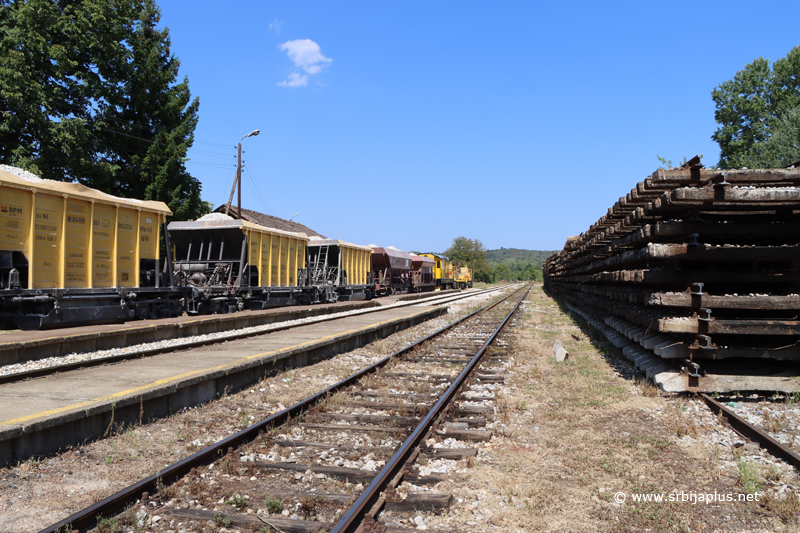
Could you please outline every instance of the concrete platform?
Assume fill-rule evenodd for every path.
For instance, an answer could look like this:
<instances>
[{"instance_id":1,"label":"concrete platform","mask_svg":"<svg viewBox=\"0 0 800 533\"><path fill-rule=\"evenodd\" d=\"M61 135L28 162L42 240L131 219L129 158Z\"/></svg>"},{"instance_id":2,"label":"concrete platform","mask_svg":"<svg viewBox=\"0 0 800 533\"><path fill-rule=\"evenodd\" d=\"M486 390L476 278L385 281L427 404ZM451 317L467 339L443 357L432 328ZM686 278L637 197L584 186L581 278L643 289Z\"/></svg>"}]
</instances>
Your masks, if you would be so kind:
<instances>
[{"instance_id":1,"label":"concrete platform","mask_svg":"<svg viewBox=\"0 0 800 533\"><path fill-rule=\"evenodd\" d=\"M410 301L432 297L448 295L453 295L461 293L462 289L449 289L447 290L438 290L426 292L422 292L383 297L379 299L382 305L388 305L393 302L384 303L384 301L395 299L398 301Z\"/></svg>"},{"instance_id":2,"label":"concrete platform","mask_svg":"<svg viewBox=\"0 0 800 533\"><path fill-rule=\"evenodd\" d=\"M366 344L445 313L447 307L402 307L334 320L181 352L170 353L98 367L87 368L22 382L0 385L0 465L38 455L46 455L104 434L111 424L131 424L171 415L183 408L214 400L226 391L234 392L252 385L263 377L291 368L301 367Z\"/></svg>"},{"instance_id":3,"label":"concrete platform","mask_svg":"<svg viewBox=\"0 0 800 533\"><path fill-rule=\"evenodd\" d=\"M0 332L0 365L14 364L51 357L123 347L137 344L218 332L348 311L381 306L376 300L302 306L295 306L256 311L245 311L228 315L186 316L155 320L146 320L117 324L83 326L58 330Z\"/></svg>"}]
</instances>

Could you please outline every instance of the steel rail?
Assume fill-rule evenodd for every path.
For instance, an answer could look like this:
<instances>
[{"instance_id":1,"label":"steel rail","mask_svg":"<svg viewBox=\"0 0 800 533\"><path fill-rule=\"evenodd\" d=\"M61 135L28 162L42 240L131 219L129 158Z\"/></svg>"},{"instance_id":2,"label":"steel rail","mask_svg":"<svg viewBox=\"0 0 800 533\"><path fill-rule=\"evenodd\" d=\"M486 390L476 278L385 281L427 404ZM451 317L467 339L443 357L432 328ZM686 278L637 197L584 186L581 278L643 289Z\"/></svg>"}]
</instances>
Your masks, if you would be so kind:
<instances>
[{"instance_id":1,"label":"steel rail","mask_svg":"<svg viewBox=\"0 0 800 533\"><path fill-rule=\"evenodd\" d=\"M144 492L155 493L159 485L169 485L188 473L194 468L211 463L227 452L228 448L235 448L254 440L260 434L299 416L324 399L342 389L352 385L362 378L384 367L394 358L400 357L426 342L442 334L479 313L491 309L518 293L519 289L505 297L471 313L370 365L339 382L264 419L139 481L68 517L39 531L39 533L61 533L65 531L86 531L96 526L98 517L109 517L122 511L141 497Z\"/></svg>"},{"instance_id":2,"label":"steel rail","mask_svg":"<svg viewBox=\"0 0 800 533\"><path fill-rule=\"evenodd\" d=\"M524 295L458 376L454 382L448 388L394 455L386 464L333 528L330 533L354 533L360 527L365 516L379 500L381 493L393 478L399 474L406 465L406 462L428 432L433 423L451 402L453 398L475 368L481 361L486 351L522 303L530 290L530 286Z\"/></svg>"},{"instance_id":3,"label":"steel rail","mask_svg":"<svg viewBox=\"0 0 800 533\"><path fill-rule=\"evenodd\" d=\"M235 333L215 338L187 342L175 345L145 349L140 351L54 366L11 374L0 375L0 385L17 382L64 372L153 356L185 349L192 349L235 340L278 332L294 328L365 314L378 312L393 308L424 304L427 302L414 300L406 302L400 302L391 305L351 311L345 316L335 316L309 317L315 319L307 322L281 326L277 326L268 330ZM450 295L442 296L441 300L432 304L436 305L448 303L502 289L508 286L486 289L467 294Z\"/></svg>"},{"instance_id":4,"label":"steel rail","mask_svg":"<svg viewBox=\"0 0 800 533\"><path fill-rule=\"evenodd\" d=\"M700 396L714 413L722 413L733 429L748 439L759 444L774 456L780 458L793 466L797 469L800 469L800 455L799 455L770 436L765 432L749 423L722 404L706 394L701 393Z\"/></svg>"}]
</instances>

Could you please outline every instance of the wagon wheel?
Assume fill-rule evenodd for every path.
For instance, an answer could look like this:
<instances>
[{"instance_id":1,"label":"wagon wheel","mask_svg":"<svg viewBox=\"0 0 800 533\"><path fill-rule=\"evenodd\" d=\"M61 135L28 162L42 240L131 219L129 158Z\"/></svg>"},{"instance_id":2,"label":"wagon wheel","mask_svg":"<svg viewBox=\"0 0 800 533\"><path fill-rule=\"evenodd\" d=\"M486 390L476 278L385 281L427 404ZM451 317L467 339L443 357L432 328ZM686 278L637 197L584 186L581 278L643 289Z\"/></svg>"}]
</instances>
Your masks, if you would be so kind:
<instances>
[{"instance_id":1,"label":"wagon wheel","mask_svg":"<svg viewBox=\"0 0 800 533\"><path fill-rule=\"evenodd\" d=\"M176 286L187 286L188 282L187 279L188 277L186 272L182 271L176 271L173 276L174 278L174 282Z\"/></svg>"}]
</instances>

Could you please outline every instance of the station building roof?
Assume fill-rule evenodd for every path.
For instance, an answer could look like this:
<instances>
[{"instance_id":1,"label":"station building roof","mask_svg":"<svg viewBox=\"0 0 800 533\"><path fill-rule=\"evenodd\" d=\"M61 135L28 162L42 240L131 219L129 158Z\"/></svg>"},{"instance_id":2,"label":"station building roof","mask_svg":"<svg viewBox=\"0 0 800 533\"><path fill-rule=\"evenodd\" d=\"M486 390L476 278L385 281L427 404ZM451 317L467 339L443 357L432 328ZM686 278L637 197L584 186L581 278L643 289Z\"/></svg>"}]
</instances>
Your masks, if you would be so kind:
<instances>
[{"instance_id":1,"label":"station building roof","mask_svg":"<svg viewBox=\"0 0 800 533\"><path fill-rule=\"evenodd\" d=\"M310 237L316 236L326 240L326 237L306 226L300 223L242 208L241 213L241 217L238 216L238 210L236 206L231 205L229 215L234 218L240 218L246 221L266 227L296 233L303 233ZM214 210L215 213L225 213L226 205L224 204Z\"/></svg>"}]
</instances>

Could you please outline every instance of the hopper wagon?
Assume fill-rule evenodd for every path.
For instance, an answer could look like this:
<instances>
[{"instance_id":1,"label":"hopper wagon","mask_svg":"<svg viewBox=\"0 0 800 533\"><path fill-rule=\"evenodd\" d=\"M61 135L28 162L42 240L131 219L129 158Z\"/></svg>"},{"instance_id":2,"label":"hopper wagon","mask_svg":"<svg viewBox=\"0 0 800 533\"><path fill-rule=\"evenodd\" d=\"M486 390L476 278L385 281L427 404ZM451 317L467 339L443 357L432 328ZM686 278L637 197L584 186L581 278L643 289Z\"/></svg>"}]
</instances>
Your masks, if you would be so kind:
<instances>
[{"instance_id":1,"label":"hopper wagon","mask_svg":"<svg viewBox=\"0 0 800 533\"><path fill-rule=\"evenodd\" d=\"M184 221L172 222L167 226L173 251L174 284L186 288L186 311L190 314L211 314L236 312L246 308L252 310L317 302L312 288L300 286L297 273L305 268L308 237L303 233L294 233L265 227L240 219Z\"/></svg>"},{"instance_id":2,"label":"hopper wagon","mask_svg":"<svg viewBox=\"0 0 800 533\"><path fill-rule=\"evenodd\" d=\"M46 329L69 326L121 322L135 318L153 318L174 316L181 313L182 291L173 290L160 268L159 243L160 227L172 213L163 202L119 198L79 184L39 179L22 172L13 172L13 166L0 170L0 322L6 327L29 329Z\"/></svg>"},{"instance_id":3,"label":"hopper wagon","mask_svg":"<svg viewBox=\"0 0 800 533\"><path fill-rule=\"evenodd\" d=\"M369 299L373 297L374 291L371 268L372 248L345 242L340 240L312 238L307 246L307 268L300 272L301 285L315 287L318 300L322 302L330 302Z\"/></svg>"},{"instance_id":4,"label":"hopper wagon","mask_svg":"<svg viewBox=\"0 0 800 533\"><path fill-rule=\"evenodd\" d=\"M375 296L384 296L410 290L412 263L412 258L411 254L392 247L372 247L372 272Z\"/></svg>"},{"instance_id":5,"label":"hopper wagon","mask_svg":"<svg viewBox=\"0 0 800 533\"><path fill-rule=\"evenodd\" d=\"M412 258L411 287L411 292L425 292L435 290L436 286L433 270L435 265L435 261L429 257L411 254Z\"/></svg>"}]
</instances>

